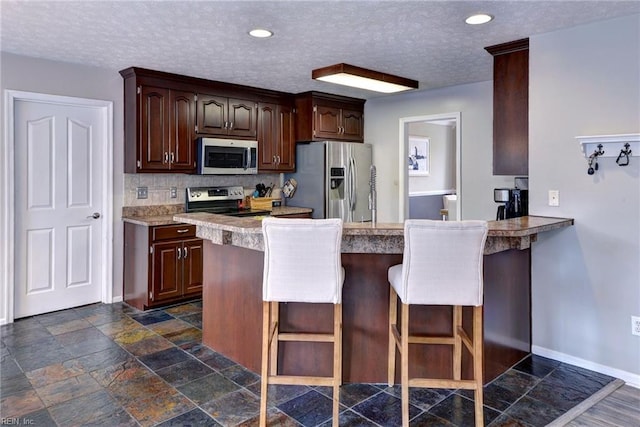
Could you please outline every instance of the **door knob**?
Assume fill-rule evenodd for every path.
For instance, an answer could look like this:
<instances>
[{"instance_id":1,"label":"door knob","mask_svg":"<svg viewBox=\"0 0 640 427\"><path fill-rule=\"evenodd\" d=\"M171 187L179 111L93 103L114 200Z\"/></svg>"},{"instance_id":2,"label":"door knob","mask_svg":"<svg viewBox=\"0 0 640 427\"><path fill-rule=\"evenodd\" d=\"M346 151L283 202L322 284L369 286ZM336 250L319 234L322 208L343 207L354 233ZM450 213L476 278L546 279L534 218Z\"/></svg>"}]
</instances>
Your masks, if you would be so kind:
<instances>
[{"instance_id":1,"label":"door knob","mask_svg":"<svg viewBox=\"0 0 640 427\"><path fill-rule=\"evenodd\" d=\"M100 213L96 212L95 211L92 215L88 216L87 217L87 218L91 218L96 219L100 218Z\"/></svg>"}]
</instances>

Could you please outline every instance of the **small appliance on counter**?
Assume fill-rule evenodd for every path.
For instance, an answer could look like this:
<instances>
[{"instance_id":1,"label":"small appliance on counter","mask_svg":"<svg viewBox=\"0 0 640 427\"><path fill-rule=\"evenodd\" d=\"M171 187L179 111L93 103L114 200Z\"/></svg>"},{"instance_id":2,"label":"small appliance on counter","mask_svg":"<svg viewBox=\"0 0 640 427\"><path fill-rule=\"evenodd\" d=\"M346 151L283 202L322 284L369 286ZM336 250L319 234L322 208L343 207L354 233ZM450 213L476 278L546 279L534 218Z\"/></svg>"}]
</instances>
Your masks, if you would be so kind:
<instances>
[{"instance_id":1,"label":"small appliance on counter","mask_svg":"<svg viewBox=\"0 0 640 427\"><path fill-rule=\"evenodd\" d=\"M501 203L497 209L496 220L501 220L519 217L528 215L528 178L516 177L515 180L516 184L516 188L498 188L494 189L494 201L497 203Z\"/></svg>"}]
</instances>

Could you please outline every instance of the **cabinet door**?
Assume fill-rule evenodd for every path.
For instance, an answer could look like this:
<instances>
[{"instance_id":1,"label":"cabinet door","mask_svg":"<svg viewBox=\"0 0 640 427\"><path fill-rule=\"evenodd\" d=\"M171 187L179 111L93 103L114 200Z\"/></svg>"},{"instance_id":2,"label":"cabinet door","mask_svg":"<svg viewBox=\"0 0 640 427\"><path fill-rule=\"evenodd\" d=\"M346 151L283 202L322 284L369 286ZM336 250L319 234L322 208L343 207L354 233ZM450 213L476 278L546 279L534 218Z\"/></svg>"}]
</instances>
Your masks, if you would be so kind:
<instances>
[{"instance_id":1,"label":"cabinet door","mask_svg":"<svg viewBox=\"0 0 640 427\"><path fill-rule=\"evenodd\" d=\"M192 296L197 295L202 292L203 284L203 239L193 239L191 240L184 240L183 245L182 261L183 263L183 296Z\"/></svg>"},{"instance_id":2,"label":"cabinet door","mask_svg":"<svg viewBox=\"0 0 640 427\"><path fill-rule=\"evenodd\" d=\"M257 135L257 106L255 102L251 101L236 99L228 99L228 131L229 135L244 137L251 137L255 138Z\"/></svg>"},{"instance_id":3,"label":"cabinet door","mask_svg":"<svg viewBox=\"0 0 640 427\"><path fill-rule=\"evenodd\" d=\"M151 269L152 273L151 278L153 296L152 301L156 303L161 301L180 297L182 294L182 261L181 257L182 251L182 241L174 241L170 242L156 243L152 245L152 261Z\"/></svg>"},{"instance_id":4,"label":"cabinet door","mask_svg":"<svg viewBox=\"0 0 640 427\"><path fill-rule=\"evenodd\" d=\"M342 132L341 137L347 140L356 141L363 141L363 115L361 111L349 110L342 110Z\"/></svg>"},{"instance_id":5,"label":"cabinet door","mask_svg":"<svg viewBox=\"0 0 640 427\"><path fill-rule=\"evenodd\" d=\"M493 100L494 108L493 129L494 135L493 158L493 175L528 175L528 72L529 68L528 57L528 49L494 56L494 96Z\"/></svg>"},{"instance_id":6,"label":"cabinet door","mask_svg":"<svg viewBox=\"0 0 640 427\"><path fill-rule=\"evenodd\" d=\"M170 157L170 168L175 170L188 171L195 171L195 98L195 94L191 92L172 91L171 96L172 116L170 122L170 144L171 148Z\"/></svg>"},{"instance_id":7,"label":"cabinet door","mask_svg":"<svg viewBox=\"0 0 640 427\"><path fill-rule=\"evenodd\" d=\"M278 122L277 117L277 105L270 103L259 103L258 110L258 135L257 139L259 144L258 150L259 154L259 160L258 167L259 171L268 170L277 170L277 126Z\"/></svg>"},{"instance_id":8,"label":"cabinet door","mask_svg":"<svg viewBox=\"0 0 640 427\"><path fill-rule=\"evenodd\" d=\"M197 109L197 125L199 134L222 135L227 135L227 124L228 120L227 113L227 98L203 94L198 94Z\"/></svg>"},{"instance_id":9,"label":"cabinet door","mask_svg":"<svg viewBox=\"0 0 640 427\"><path fill-rule=\"evenodd\" d=\"M295 128L293 107L288 106L280 106L278 116L279 120L278 127L278 166L279 171L294 171L295 167Z\"/></svg>"},{"instance_id":10,"label":"cabinet door","mask_svg":"<svg viewBox=\"0 0 640 427\"><path fill-rule=\"evenodd\" d=\"M166 170L170 168L169 157L170 150L169 133L169 122L170 92L168 89L148 86L142 86L140 92L140 124L139 157L141 170Z\"/></svg>"},{"instance_id":11,"label":"cabinet door","mask_svg":"<svg viewBox=\"0 0 640 427\"><path fill-rule=\"evenodd\" d=\"M314 108L314 139L340 139L340 116L341 114L340 109L331 107L316 105Z\"/></svg>"}]
</instances>

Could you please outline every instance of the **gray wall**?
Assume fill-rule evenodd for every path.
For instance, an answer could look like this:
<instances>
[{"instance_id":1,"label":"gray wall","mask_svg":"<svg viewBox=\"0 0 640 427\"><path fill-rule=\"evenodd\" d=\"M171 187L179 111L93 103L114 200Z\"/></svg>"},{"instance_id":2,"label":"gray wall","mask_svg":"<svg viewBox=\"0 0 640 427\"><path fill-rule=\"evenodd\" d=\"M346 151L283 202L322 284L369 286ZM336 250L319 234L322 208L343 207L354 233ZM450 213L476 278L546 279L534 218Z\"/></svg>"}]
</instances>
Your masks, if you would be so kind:
<instances>
[{"instance_id":1,"label":"gray wall","mask_svg":"<svg viewBox=\"0 0 640 427\"><path fill-rule=\"evenodd\" d=\"M532 252L533 308L533 340L537 352L561 358L572 358L615 369L634 374L636 378L626 379L640 385L640 337L631 335L630 315L640 316L640 157L632 157L629 167L618 167L614 158L602 158L599 171L593 176L587 175L587 164L575 136L640 133L640 16L635 16L587 25L530 38L530 159L530 210L533 214L575 218L575 226L563 231L541 235ZM547 192L551 189L560 190L560 207L547 207Z\"/></svg>"},{"instance_id":2,"label":"gray wall","mask_svg":"<svg viewBox=\"0 0 640 427\"><path fill-rule=\"evenodd\" d=\"M2 52L0 59L1 80L0 87L3 92L7 89L56 95L113 101L113 166L114 170L113 191L113 249L114 253L113 274L113 297L122 297L122 286L123 228L121 219L123 195L123 88L122 79L117 70L110 70L73 64L31 58ZM2 104L1 117L4 117L4 101Z\"/></svg>"},{"instance_id":3,"label":"gray wall","mask_svg":"<svg viewBox=\"0 0 640 427\"><path fill-rule=\"evenodd\" d=\"M399 137L399 122L400 118L461 112L461 190L458 196L461 201L462 219L494 219L497 206L493 200L493 188L513 186L513 176L492 176L492 108L493 86L491 81L426 91L418 91L391 96L377 98L367 101L365 105L365 139L374 146L373 155L377 170L378 206L378 219L382 222L402 221L399 212Z\"/></svg>"},{"instance_id":4,"label":"gray wall","mask_svg":"<svg viewBox=\"0 0 640 427\"><path fill-rule=\"evenodd\" d=\"M409 176L408 187L410 196L415 193L439 191L445 191L455 190L456 161L455 156L456 143L455 134L455 127L447 125L428 123L409 123L409 136L420 136L429 138L429 146L430 168L428 176Z\"/></svg>"},{"instance_id":5,"label":"gray wall","mask_svg":"<svg viewBox=\"0 0 640 427\"><path fill-rule=\"evenodd\" d=\"M572 228L540 235L532 250L533 340L535 352L614 375L640 387L640 338L630 334L630 315L640 316L640 190L639 177L640 157L632 157L630 166L621 169L612 158L601 160L599 173L591 177L586 174L587 163L574 136L640 132L639 20L638 16L597 23L531 38L530 91L530 210L531 214L575 218L577 224ZM420 91L370 100L365 105L365 133L367 141L374 145L374 159L378 172L378 213L380 221L398 221L398 143L400 118L461 111L462 181L461 185L462 215L464 219L494 219L496 206L492 193L493 187L513 186L513 177L492 176L492 82L482 82L428 91ZM547 193L549 189L560 190L560 207L547 207Z\"/></svg>"}]
</instances>

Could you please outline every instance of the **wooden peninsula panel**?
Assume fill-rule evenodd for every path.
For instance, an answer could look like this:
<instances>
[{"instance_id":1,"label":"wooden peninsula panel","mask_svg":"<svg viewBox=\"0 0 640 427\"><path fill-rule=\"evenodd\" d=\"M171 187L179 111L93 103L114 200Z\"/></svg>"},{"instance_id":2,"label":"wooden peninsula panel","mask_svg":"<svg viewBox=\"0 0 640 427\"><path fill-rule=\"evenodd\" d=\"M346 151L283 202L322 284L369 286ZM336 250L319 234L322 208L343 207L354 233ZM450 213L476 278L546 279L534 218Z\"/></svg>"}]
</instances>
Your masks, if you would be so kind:
<instances>
[{"instance_id":1,"label":"wooden peninsula panel","mask_svg":"<svg viewBox=\"0 0 640 427\"><path fill-rule=\"evenodd\" d=\"M257 373L260 369L262 280L263 259L260 222L255 220L235 219L207 214L179 214L174 219L198 225L197 237L206 238L204 249L203 343ZM388 332L388 309L389 287L386 274L389 267L402 261L402 224L370 225L345 224L343 235L342 262L346 272L343 294L343 382L386 383ZM484 379L487 383L507 370L529 353L531 348L530 245L537 233L573 225L573 220L534 217L502 221L496 225L491 222L484 260ZM280 362L283 374L330 375L332 352L331 344L281 343ZM281 330L293 327L313 328L314 332L329 332L332 325L331 308L325 304L307 305L289 303L281 305ZM444 346L411 346L410 355L413 361L411 374L447 378L451 377L451 350ZM451 308L436 306L411 306L411 331L447 334L451 333ZM470 363L464 372L469 373Z\"/></svg>"}]
</instances>

